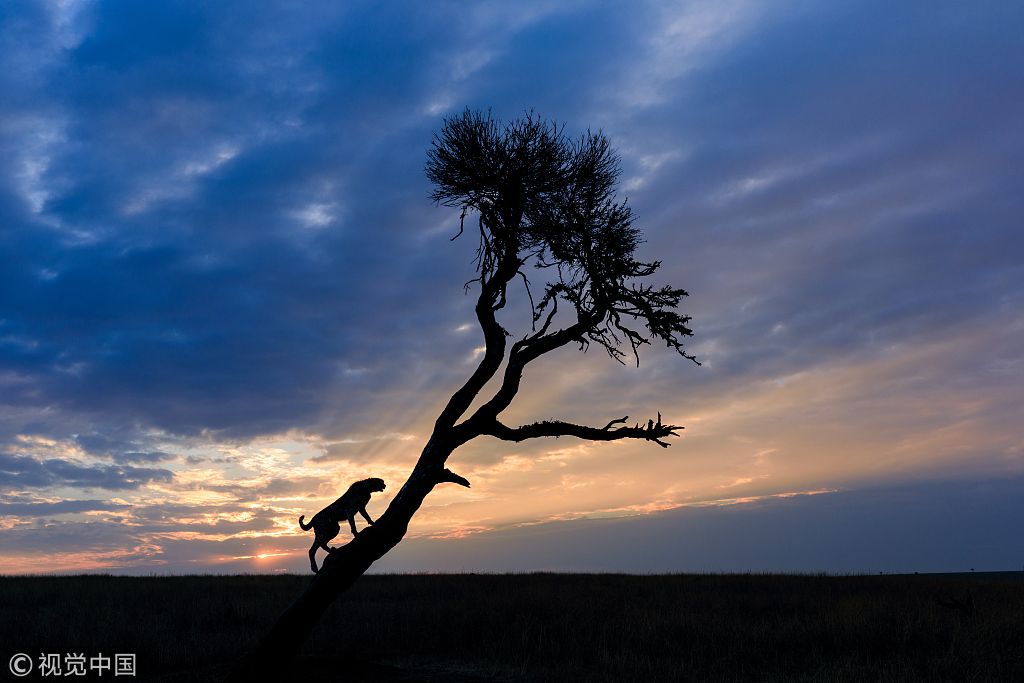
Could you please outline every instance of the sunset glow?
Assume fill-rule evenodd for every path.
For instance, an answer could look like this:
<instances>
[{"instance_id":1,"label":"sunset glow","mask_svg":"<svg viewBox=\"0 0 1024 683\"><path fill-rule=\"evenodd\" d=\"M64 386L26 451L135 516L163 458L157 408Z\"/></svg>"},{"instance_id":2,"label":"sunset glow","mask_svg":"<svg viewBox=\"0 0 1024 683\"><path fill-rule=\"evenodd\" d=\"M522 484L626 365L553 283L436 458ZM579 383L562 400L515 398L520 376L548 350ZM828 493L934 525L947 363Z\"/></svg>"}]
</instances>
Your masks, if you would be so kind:
<instances>
[{"instance_id":1,"label":"sunset glow","mask_svg":"<svg viewBox=\"0 0 1024 683\"><path fill-rule=\"evenodd\" d=\"M476 235L459 233L459 214L430 202L424 154L443 118L470 106L513 118L529 108L565 123L568 132L602 129L622 155L621 184L645 235L640 257L663 261L657 283L685 287L698 368L658 345L642 348L639 367L570 346L532 364L504 421L512 425L554 418L598 425L629 414L631 424L657 415L686 429L666 450L648 442L591 443L567 437L511 443L482 437L457 450L449 462L473 487L438 486L416 517L407 540L375 570L853 571L1020 567L1024 546L1017 526L1024 511L1024 201L1019 168L1024 146L1024 10L1010 2L974 14L960 3L837 2L809 7L757 2L530 3L406 6L365 3L256 4L98 3L42 2L0 10L0 375L0 573L77 572L171 573L308 571L309 534L297 526L361 479L381 476L388 485L368 506L377 517L401 488L440 411L486 350L465 285L472 277ZM527 294L518 282L500 319L515 340L529 330ZM840 539L819 554L805 548L818 539ZM559 548L586 548L569 565ZM888 521L916 547L888 535ZM946 516L953 505L971 525Z\"/></svg>"}]
</instances>

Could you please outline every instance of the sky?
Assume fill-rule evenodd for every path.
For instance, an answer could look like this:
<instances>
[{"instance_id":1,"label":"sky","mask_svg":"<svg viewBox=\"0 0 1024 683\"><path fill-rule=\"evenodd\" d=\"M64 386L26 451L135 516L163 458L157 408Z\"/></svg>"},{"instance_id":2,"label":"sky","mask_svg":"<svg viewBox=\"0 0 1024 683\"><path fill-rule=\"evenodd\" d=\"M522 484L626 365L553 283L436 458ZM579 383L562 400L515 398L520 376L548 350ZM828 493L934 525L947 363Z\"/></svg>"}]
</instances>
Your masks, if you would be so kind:
<instances>
[{"instance_id":1,"label":"sky","mask_svg":"<svg viewBox=\"0 0 1024 683\"><path fill-rule=\"evenodd\" d=\"M621 155L620 197L628 198L646 238L639 256L664 262L654 280L686 289L697 367L662 348L644 348L638 368L568 347L534 364L506 418L509 425L553 418L599 425L625 414L642 421L658 412L686 429L668 450L646 442L593 444L568 437L514 444L483 437L459 449L449 462L473 487L439 486L414 520L406 539L375 571L948 571L1021 569L1024 561L1024 229L1024 45L1020 2L746 2L381 3L12 1L0 8L0 573L99 571L136 574L308 571L308 535L296 526L360 479L380 475L389 485L368 507L376 518L405 479L446 399L472 371L483 341L463 284L473 276L473 240L457 239L458 213L433 204L423 169L429 144L447 116L478 108L506 120L530 110L565 124L569 134L601 129ZM515 290L508 321L529 303Z\"/></svg>"}]
</instances>

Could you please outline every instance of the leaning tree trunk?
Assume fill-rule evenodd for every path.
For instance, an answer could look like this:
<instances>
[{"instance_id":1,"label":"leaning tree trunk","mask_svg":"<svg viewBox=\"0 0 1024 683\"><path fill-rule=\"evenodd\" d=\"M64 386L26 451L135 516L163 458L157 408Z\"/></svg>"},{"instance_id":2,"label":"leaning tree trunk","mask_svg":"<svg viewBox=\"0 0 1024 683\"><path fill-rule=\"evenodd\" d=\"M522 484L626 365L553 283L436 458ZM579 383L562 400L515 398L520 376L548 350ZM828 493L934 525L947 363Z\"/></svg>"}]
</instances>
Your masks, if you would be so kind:
<instances>
[{"instance_id":1,"label":"leaning tree trunk","mask_svg":"<svg viewBox=\"0 0 1024 683\"><path fill-rule=\"evenodd\" d=\"M402 540L413 516L436 484L446 482L469 486L465 479L444 468L444 463L454 448L435 435L426 445L408 480L375 524L365 528L347 544L331 551L325 559L319 572L313 576L305 591L287 608L255 650L246 657L232 677L233 681L266 680L267 676L282 674L297 656L302 645L329 606L373 564Z\"/></svg>"},{"instance_id":2,"label":"leaning tree trunk","mask_svg":"<svg viewBox=\"0 0 1024 683\"><path fill-rule=\"evenodd\" d=\"M475 372L453 395L437 420L431 435L406 483L374 525L365 528L347 544L330 552L304 592L283 614L255 651L247 657L233 677L235 681L262 680L268 673L281 672L295 657L315 625L332 602L373 564L402 540L413 516L421 506L425 498L438 483L449 482L469 487L467 480L445 468L445 461L457 447L484 433L479 424L493 422L498 411L485 412L459 425L455 425L483 387L498 370L504 358L506 333L495 320L496 301L504 297L504 287L515 275L519 264L514 249L492 278L483 280L476 310L484 333L486 350ZM507 377L502 396L510 400L518 386L518 379L510 392ZM510 360L510 368L519 367Z\"/></svg>"}]
</instances>

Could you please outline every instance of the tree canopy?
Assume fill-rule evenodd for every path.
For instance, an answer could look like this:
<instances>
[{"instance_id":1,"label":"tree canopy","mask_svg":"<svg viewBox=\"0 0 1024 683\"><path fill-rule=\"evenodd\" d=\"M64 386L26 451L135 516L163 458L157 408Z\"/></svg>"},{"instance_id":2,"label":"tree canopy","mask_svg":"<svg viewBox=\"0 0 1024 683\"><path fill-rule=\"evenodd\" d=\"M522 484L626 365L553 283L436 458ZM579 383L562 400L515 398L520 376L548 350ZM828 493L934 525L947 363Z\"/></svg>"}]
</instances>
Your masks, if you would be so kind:
<instances>
[{"instance_id":1,"label":"tree canopy","mask_svg":"<svg viewBox=\"0 0 1024 683\"><path fill-rule=\"evenodd\" d=\"M466 219L476 215L479 239L475 262L482 300L495 312L505 306L508 286L517 276L523 279L533 311L533 331L522 344L547 346L545 340L568 338L584 347L593 342L601 345L614 359L623 362L625 342L639 364L638 347L658 338L683 357L696 361L685 349L683 339L693 334L687 325L690 319L675 310L686 291L668 286L656 287L641 281L658 271L661 261L642 262L634 254L642 240L627 200L616 200L615 187L621 171L618 157L603 133L589 131L571 139L557 123L544 120L532 112L504 124L489 113L466 110L460 115L447 118L429 150L426 174L436 188L431 197L436 203L461 209L462 235ZM560 303L574 313L575 320L564 329L551 331ZM544 272L545 283L535 299L526 269L530 266Z\"/></svg>"}]
</instances>

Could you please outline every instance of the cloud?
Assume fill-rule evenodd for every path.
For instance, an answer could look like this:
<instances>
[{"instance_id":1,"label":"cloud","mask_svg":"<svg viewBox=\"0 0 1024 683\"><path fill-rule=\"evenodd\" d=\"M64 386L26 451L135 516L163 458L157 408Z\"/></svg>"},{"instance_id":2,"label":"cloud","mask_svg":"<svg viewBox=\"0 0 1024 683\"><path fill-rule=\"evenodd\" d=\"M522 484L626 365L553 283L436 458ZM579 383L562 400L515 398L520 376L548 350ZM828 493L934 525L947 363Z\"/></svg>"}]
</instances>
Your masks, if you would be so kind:
<instances>
[{"instance_id":1,"label":"cloud","mask_svg":"<svg viewBox=\"0 0 1024 683\"><path fill-rule=\"evenodd\" d=\"M134 489L146 483L155 481L168 482L174 478L170 470L129 466L85 466L60 458L38 459L29 456L11 455L0 451L0 488L7 490L60 486L80 488L100 488L113 490Z\"/></svg>"},{"instance_id":2,"label":"cloud","mask_svg":"<svg viewBox=\"0 0 1024 683\"><path fill-rule=\"evenodd\" d=\"M173 454L158 450L138 450L151 439L144 437L140 440L137 434L134 439L123 441L105 434L79 434L74 437L75 441L84 451L99 457L109 457L119 465L135 463L154 463L172 460L177 456Z\"/></svg>"},{"instance_id":3,"label":"cloud","mask_svg":"<svg viewBox=\"0 0 1024 683\"><path fill-rule=\"evenodd\" d=\"M493 529L482 527L449 528L445 536L409 538L373 567L373 571L614 571L643 572L714 571L887 572L997 570L1015 567L1023 548L1012 531L1023 506L1020 477L1000 480L976 479L922 481L809 495L797 493L731 500L640 514L626 511L615 516L555 521ZM260 520L198 524L185 518L178 533L156 507L129 525L115 520L80 522L46 520L39 525L0 530L0 541L8 550L0 567L4 572L55 571L61 567L119 573L179 573L190 572L307 571L304 538L246 534L262 528ZM202 515L209 511L183 509L163 512ZM53 553L54 548L77 548L77 554Z\"/></svg>"},{"instance_id":4,"label":"cloud","mask_svg":"<svg viewBox=\"0 0 1024 683\"><path fill-rule=\"evenodd\" d=\"M462 572L468 571L757 572L953 572L1016 569L1024 546L1008 529L1024 509L1020 478L1009 480L938 481L811 495L777 496L725 505L690 507L641 516L556 522L505 529L451 539L413 539L405 542L373 568L382 572L437 571Z\"/></svg>"},{"instance_id":5,"label":"cloud","mask_svg":"<svg viewBox=\"0 0 1024 683\"><path fill-rule=\"evenodd\" d=\"M323 425L328 413L353 426L411 378L421 387L458 374L436 343L467 307L453 294L451 306L423 307L411 291L454 292L459 281L445 277L465 252L433 239L427 259L411 244L417 222L443 220L423 202L422 153L437 115L409 115L383 102L421 99L427 87L455 79L515 114L515 94L494 89L537 58L589 59L577 71L583 106L568 107L540 82L529 98L585 121L602 98L586 89L603 78L602 66L687 70L688 78L659 77L656 102L616 120L618 139L648 179L634 199L651 243L681 256L666 260L666 275L693 290L700 334L729 372L781 363L793 367L809 359L941 328L949 315L976 317L1018 280L1010 250L989 250L992 240L1014 240L1011 206L978 200L1002 189L998 164L1011 169L1014 149L984 134L987 114L958 113L955 120L919 117L939 94L916 84L969 81L971 70L931 71L925 58L907 59L893 31L920 18L912 8L854 42L828 39L878 19L869 6L848 16L822 10L764 17L754 30L748 7L688 5L669 21L653 6L619 26L615 10L580 5L552 15L529 9L500 23L516 26L476 69L455 69L428 30L445 25L444 12L412 19L356 7L351 15L267 6L237 25L228 6L201 10L160 3L143 19L129 4L84 9L75 21L82 39L70 52L45 53L25 108L44 132L49 119L60 133L40 133L15 146L48 198L36 212L25 186L13 183L25 236L5 243L4 357L34 388L11 382L18 404L57 404L74 413L111 414L183 434L210 429L241 436ZM554 45L549 34L566 23L568 13L591 29L623 32L624 45L642 35L643 22L663 28L650 39L663 56L611 54L581 33ZM894 93L913 78L905 111L866 97L853 127L846 130L844 93L855 87ZM858 54L891 55L898 69L866 79ZM370 39L387 25L407 51L383 57ZM347 207L313 235L306 229L310 207ZM952 9L919 23L924 36L945 36ZM958 40L970 47L993 27L973 21ZM739 27L753 37L739 44L714 38ZM954 123L972 138L966 150L956 137L939 138ZM1007 48L997 41L978 61L995 63ZM718 83L730 84L724 101L708 96ZM755 337L763 341L755 354L736 342ZM457 25L445 29L456 46L466 39ZM721 133L746 128L751 132L740 139ZM350 135L373 120L370 135ZM500 21L483 11L474 22Z\"/></svg>"},{"instance_id":6,"label":"cloud","mask_svg":"<svg viewBox=\"0 0 1024 683\"><path fill-rule=\"evenodd\" d=\"M16 516L20 518L45 517L60 514L117 510L128 507L126 504L100 500L59 500L61 501L31 502L0 502L0 517L9 516Z\"/></svg>"},{"instance_id":7,"label":"cloud","mask_svg":"<svg viewBox=\"0 0 1024 683\"><path fill-rule=\"evenodd\" d=\"M512 117L529 108L566 122L570 133L601 126L623 155L623 183L647 239L642 256L663 260L660 280L688 289L700 370L652 348L636 370L568 350L533 367L508 422L558 418L599 425L627 413L639 420L660 410L688 428L674 449L655 453L631 443L580 449L576 443L472 443L454 455L472 491L438 490L417 519L417 534L496 527L592 511L686 504L726 487L739 498L942 472L959 476L1019 472L1021 447L1013 408L1021 400L1022 206L1016 171L1024 146L1019 7L1007 5L979 13L953 2L890 4L867 0L797 8L736 3L434 4L428 7L275 3L5 3L0 31L0 370L0 486L19 497L8 516L64 514L69 525L99 523L89 515L125 513L92 506L89 488L117 491L144 521L165 509L170 533L185 532L188 506L243 516L194 521L209 538L187 561L211 556L205 544L227 543L222 558L259 555L238 533L267 533L267 552L280 552L284 521L367 475L401 480L481 340L462 284L472 276L473 240L455 240L457 216L429 204L423 151L444 115L468 105ZM59 525L52 533L110 565L119 544L140 563L151 560L154 540L137 528L94 547ZM511 329L524 304L517 299L505 318Z\"/></svg>"}]
</instances>

